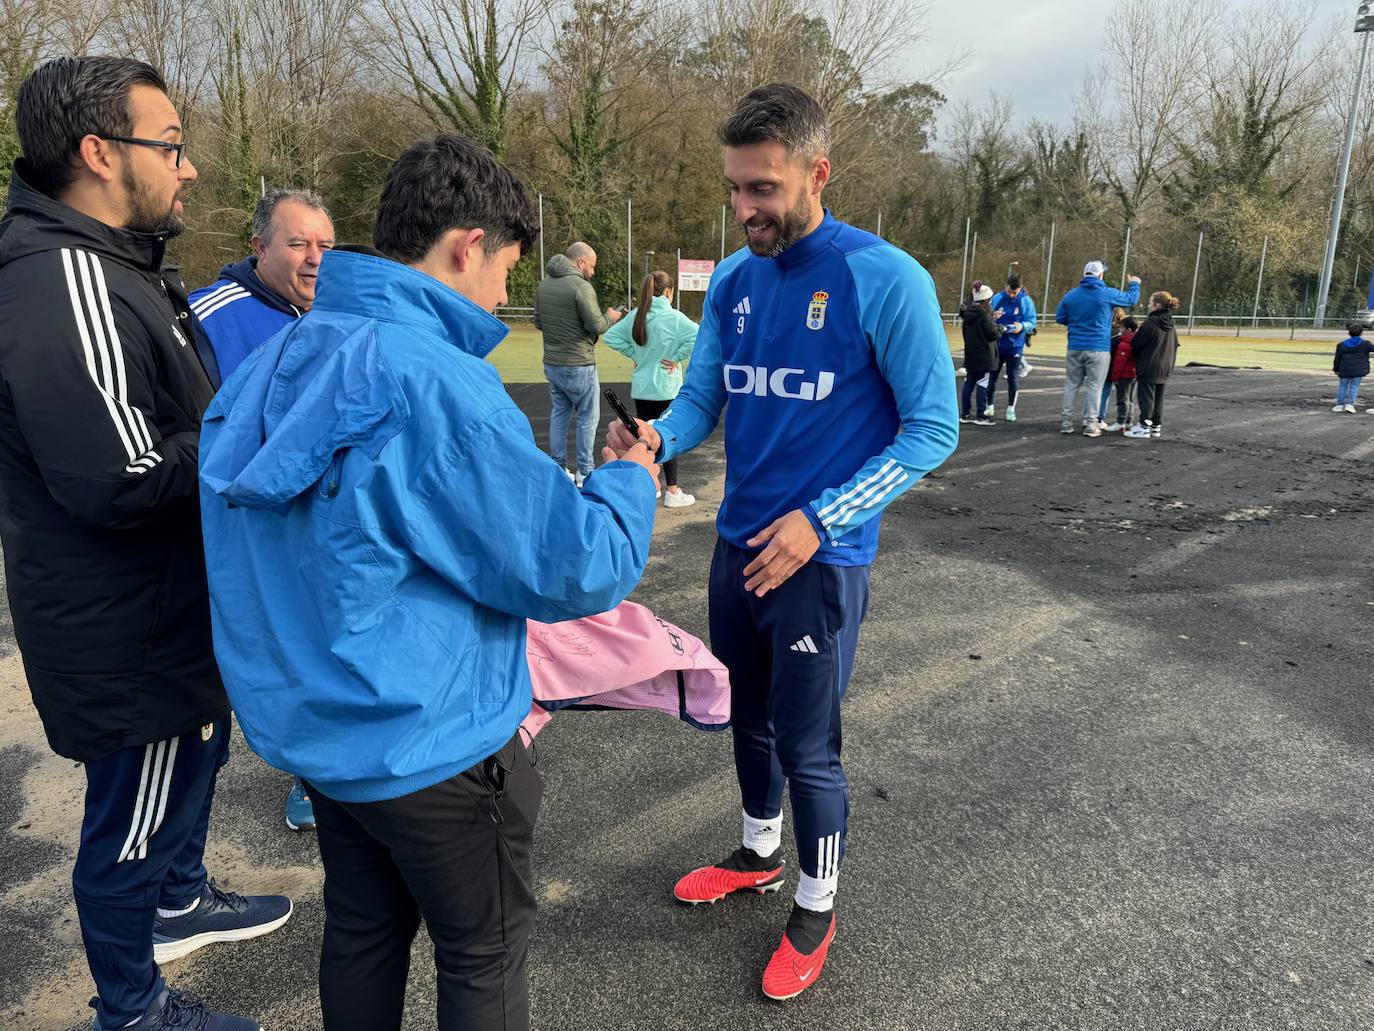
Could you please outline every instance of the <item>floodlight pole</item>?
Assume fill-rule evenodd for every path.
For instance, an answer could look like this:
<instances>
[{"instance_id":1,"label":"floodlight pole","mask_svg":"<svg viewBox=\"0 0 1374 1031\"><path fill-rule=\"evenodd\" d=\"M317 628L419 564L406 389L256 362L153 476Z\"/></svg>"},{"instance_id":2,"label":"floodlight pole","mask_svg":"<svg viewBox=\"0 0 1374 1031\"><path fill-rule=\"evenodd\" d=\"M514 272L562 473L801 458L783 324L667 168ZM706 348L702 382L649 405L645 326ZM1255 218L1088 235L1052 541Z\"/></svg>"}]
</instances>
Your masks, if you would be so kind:
<instances>
[{"instance_id":1,"label":"floodlight pole","mask_svg":"<svg viewBox=\"0 0 1374 1031\"><path fill-rule=\"evenodd\" d=\"M1050 296L1051 273L1055 242L1056 223L1052 221L1049 239L1048 254L1046 262L1045 284L1044 293L1042 296L1042 306L1049 304Z\"/></svg>"},{"instance_id":2,"label":"floodlight pole","mask_svg":"<svg viewBox=\"0 0 1374 1031\"><path fill-rule=\"evenodd\" d=\"M1126 229L1124 245L1124 250L1122 262L1122 273L1120 289L1125 290L1127 274L1127 268L1129 260L1131 233L1131 226L1127 225Z\"/></svg>"},{"instance_id":3,"label":"floodlight pole","mask_svg":"<svg viewBox=\"0 0 1374 1031\"><path fill-rule=\"evenodd\" d=\"M1361 15L1356 24L1356 32L1364 36L1347 121L1344 145L1338 176L1329 232L1319 284L1314 321L1314 328L1322 328L1325 316L1331 281L1349 166L1353 147L1353 140L1371 34L1374 29L1374 20L1365 16L1368 12L1368 4L1362 4L1360 8Z\"/></svg>"},{"instance_id":4,"label":"floodlight pole","mask_svg":"<svg viewBox=\"0 0 1374 1031\"><path fill-rule=\"evenodd\" d=\"M542 192L538 194L539 245L539 267L541 280L545 279L545 267L543 203Z\"/></svg>"},{"instance_id":5,"label":"floodlight pole","mask_svg":"<svg viewBox=\"0 0 1374 1031\"><path fill-rule=\"evenodd\" d=\"M673 307L680 310L680 285L674 288ZM675 267L675 275L680 276L681 256L681 248L677 248L676 253L677 264Z\"/></svg>"},{"instance_id":6,"label":"floodlight pole","mask_svg":"<svg viewBox=\"0 0 1374 1031\"><path fill-rule=\"evenodd\" d=\"M957 305L964 304L965 287L967 276L970 234L971 230L971 217L966 217L966 232L963 258L963 262L961 266L961 281Z\"/></svg>"},{"instance_id":7,"label":"floodlight pole","mask_svg":"<svg viewBox=\"0 0 1374 1031\"><path fill-rule=\"evenodd\" d=\"M1195 260L1195 268L1190 297L1189 324L1189 335L1193 333L1195 321L1195 305L1198 279L1200 268L1200 259L1204 233L1200 231Z\"/></svg>"},{"instance_id":8,"label":"floodlight pole","mask_svg":"<svg viewBox=\"0 0 1374 1031\"><path fill-rule=\"evenodd\" d=\"M726 247L725 241L726 227L726 205L722 205L721 210L721 261L724 262Z\"/></svg>"},{"instance_id":9,"label":"floodlight pole","mask_svg":"<svg viewBox=\"0 0 1374 1031\"><path fill-rule=\"evenodd\" d=\"M633 262L632 253L632 200L627 200L627 307L633 306L632 285L633 274L632 269Z\"/></svg>"},{"instance_id":10,"label":"floodlight pole","mask_svg":"<svg viewBox=\"0 0 1374 1031\"><path fill-rule=\"evenodd\" d=\"M1267 255L1267 250L1268 236L1266 235L1263 242L1258 275L1256 292L1252 317L1252 328L1258 328L1258 310L1260 301L1264 268Z\"/></svg>"}]
</instances>

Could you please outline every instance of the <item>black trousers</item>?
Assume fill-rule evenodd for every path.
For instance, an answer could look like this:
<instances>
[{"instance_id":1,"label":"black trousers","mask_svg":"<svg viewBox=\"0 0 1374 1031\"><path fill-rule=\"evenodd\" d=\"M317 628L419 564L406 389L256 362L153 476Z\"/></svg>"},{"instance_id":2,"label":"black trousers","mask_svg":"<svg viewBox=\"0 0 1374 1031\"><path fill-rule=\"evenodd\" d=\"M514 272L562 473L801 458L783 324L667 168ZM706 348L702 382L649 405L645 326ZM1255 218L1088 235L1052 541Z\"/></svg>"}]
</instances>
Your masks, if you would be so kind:
<instances>
[{"instance_id":1,"label":"black trousers","mask_svg":"<svg viewBox=\"0 0 1374 1031\"><path fill-rule=\"evenodd\" d=\"M671 400L661 400L633 398L637 417L646 421L652 420L663 414L671 404ZM676 458L662 464L662 470L665 486L678 486L677 474L678 470L678 463Z\"/></svg>"},{"instance_id":2,"label":"black trousers","mask_svg":"<svg viewBox=\"0 0 1374 1031\"><path fill-rule=\"evenodd\" d=\"M310 785L324 872L325 927L320 966L320 992L325 1031L400 1031L412 943L422 917L435 947L439 1031L526 1031L529 1025L527 950L536 910L532 873L532 838L544 786L518 734L491 756L446 781L396 799L370 803L339 803Z\"/></svg>"},{"instance_id":3,"label":"black trousers","mask_svg":"<svg viewBox=\"0 0 1374 1031\"><path fill-rule=\"evenodd\" d=\"M1157 426L1162 426L1162 417L1165 389L1166 383L1153 384L1141 382L1138 385L1138 401L1142 423L1149 422Z\"/></svg>"}]
</instances>

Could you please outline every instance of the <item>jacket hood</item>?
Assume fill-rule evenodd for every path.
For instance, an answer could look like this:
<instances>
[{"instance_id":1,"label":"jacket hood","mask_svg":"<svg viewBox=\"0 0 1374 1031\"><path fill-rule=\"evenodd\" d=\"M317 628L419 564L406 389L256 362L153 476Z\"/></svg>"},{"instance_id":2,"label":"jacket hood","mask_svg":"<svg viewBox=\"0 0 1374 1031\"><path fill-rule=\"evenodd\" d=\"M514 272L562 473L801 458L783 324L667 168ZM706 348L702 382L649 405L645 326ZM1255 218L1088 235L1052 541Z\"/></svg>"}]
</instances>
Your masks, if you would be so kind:
<instances>
[{"instance_id":1,"label":"jacket hood","mask_svg":"<svg viewBox=\"0 0 1374 1031\"><path fill-rule=\"evenodd\" d=\"M556 254L547 262L546 267L547 274L552 277L577 276L581 278L582 274L574 262L562 254Z\"/></svg>"},{"instance_id":2,"label":"jacket hood","mask_svg":"<svg viewBox=\"0 0 1374 1031\"><path fill-rule=\"evenodd\" d=\"M220 271L219 278L229 280L241 286L256 298L274 310L298 318L303 311L287 301L265 284L256 271L258 260L257 255L251 255L235 263L226 264Z\"/></svg>"},{"instance_id":3,"label":"jacket hood","mask_svg":"<svg viewBox=\"0 0 1374 1031\"><path fill-rule=\"evenodd\" d=\"M453 346L482 359L508 334L504 324L448 287L424 273L382 257L336 250L325 255L314 307L285 333L272 338L243 364L247 369L217 395L204 416L204 425L222 424L211 446L201 452L201 480L210 490L230 503L246 508L279 509L319 482L321 490L338 489L324 476L339 452L356 446L375 459L387 442L403 427L411 412L406 396L383 354L373 327L377 320L396 323L440 346Z\"/></svg>"},{"instance_id":4,"label":"jacket hood","mask_svg":"<svg viewBox=\"0 0 1374 1031\"><path fill-rule=\"evenodd\" d=\"M90 251L140 269L156 272L163 268L167 237L137 233L110 226L80 212L40 192L26 181L24 160L20 159L14 163L5 214L0 223L0 266L29 255L69 247Z\"/></svg>"},{"instance_id":5,"label":"jacket hood","mask_svg":"<svg viewBox=\"0 0 1374 1031\"><path fill-rule=\"evenodd\" d=\"M1172 329L1174 324L1172 312L1166 309L1150 312L1147 317L1158 324L1161 329Z\"/></svg>"},{"instance_id":6,"label":"jacket hood","mask_svg":"<svg viewBox=\"0 0 1374 1031\"><path fill-rule=\"evenodd\" d=\"M1363 337L1348 337L1346 340L1342 341L1341 346L1347 348L1357 348L1363 346L1366 342Z\"/></svg>"},{"instance_id":7,"label":"jacket hood","mask_svg":"<svg viewBox=\"0 0 1374 1031\"><path fill-rule=\"evenodd\" d=\"M1096 290L1105 289L1107 284L1101 278L1094 276L1083 276L1078 287Z\"/></svg>"},{"instance_id":8,"label":"jacket hood","mask_svg":"<svg viewBox=\"0 0 1374 1031\"><path fill-rule=\"evenodd\" d=\"M966 304L961 307L959 312L963 321L967 323L981 320L984 315L991 317L991 313L984 311L980 305L976 304Z\"/></svg>"}]
</instances>

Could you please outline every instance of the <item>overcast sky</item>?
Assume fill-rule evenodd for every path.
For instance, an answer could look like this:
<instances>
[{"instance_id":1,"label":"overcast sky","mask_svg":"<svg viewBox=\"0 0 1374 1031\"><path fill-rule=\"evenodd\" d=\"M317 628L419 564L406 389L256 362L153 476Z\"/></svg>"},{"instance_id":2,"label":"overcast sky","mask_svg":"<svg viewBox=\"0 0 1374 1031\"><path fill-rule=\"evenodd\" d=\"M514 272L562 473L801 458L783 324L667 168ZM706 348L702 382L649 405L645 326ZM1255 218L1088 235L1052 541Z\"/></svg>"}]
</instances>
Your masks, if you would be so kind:
<instances>
[{"instance_id":1,"label":"overcast sky","mask_svg":"<svg viewBox=\"0 0 1374 1031\"><path fill-rule=\"evenodd\" d=\"M961 99L978 105L993 90L1013 96L1018 114L1066 123L1072 114L1073 96L1088 69L1102 60L1102 48L1113 0L996 0L992 3L971 4L963 0L931 0L926 37L909 55L907 68L917 76L947 62L952 53L968 46L975 53L939 84L949 100L946 111ZM1325 26L1333 15L1348 16L1352 30L1357 3L1352 0L1310 0L1313 27ZM1238 5L1252 17L1263 17L1264 1L1246 0ZM1348 36L1353 62L1358 52L1354 32Z\"/></svg>"}]
</instances>

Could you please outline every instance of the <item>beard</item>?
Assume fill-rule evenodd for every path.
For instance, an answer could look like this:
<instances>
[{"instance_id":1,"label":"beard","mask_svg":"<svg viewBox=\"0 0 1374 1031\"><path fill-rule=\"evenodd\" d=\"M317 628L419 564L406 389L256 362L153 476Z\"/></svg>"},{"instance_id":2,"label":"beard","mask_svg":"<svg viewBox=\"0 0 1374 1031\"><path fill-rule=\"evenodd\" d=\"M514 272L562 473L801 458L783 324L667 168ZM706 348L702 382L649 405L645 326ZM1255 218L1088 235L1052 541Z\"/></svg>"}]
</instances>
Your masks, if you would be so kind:
<instances>
[{"instance_id":1,"label":"beard","mask_svg":"<svg viewBox=\"0 0 1374 1031\"><path fill-rule=\"evenodd\" d=\"M766 217L760 221L757 215L750 223L741 223L746 227L752 224L754 228L764 228L770 224L776 227L776 236L771 244L757 243L746 235L747 244L754 254L765 257L776 258L792 245L806 235L813 212L811 199L804 191L794 205L784 213L781 219Z\"/></svg>"},{"instance_id":2,"label":"beard","mask_svg":"<svg viewBox=\"0 0 1374 1031\"><path fill-rule=\"evenodd\" d=\"M125 228L133 232L155 236L172 237L179 235L184 230L184 223L175 208L175 203L184 197L186 186L179 187L171 201L165 204L155 197L148 188L134 177L130 164L125 162L121 176L122 182L128 192L129 212Z\"/></svg>"}]
</instances>

